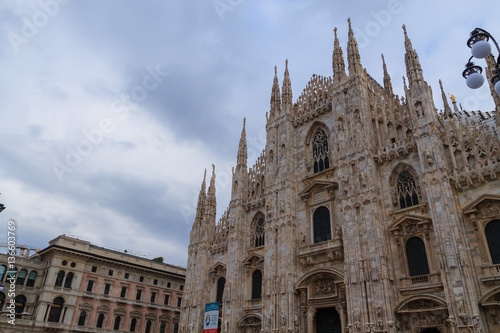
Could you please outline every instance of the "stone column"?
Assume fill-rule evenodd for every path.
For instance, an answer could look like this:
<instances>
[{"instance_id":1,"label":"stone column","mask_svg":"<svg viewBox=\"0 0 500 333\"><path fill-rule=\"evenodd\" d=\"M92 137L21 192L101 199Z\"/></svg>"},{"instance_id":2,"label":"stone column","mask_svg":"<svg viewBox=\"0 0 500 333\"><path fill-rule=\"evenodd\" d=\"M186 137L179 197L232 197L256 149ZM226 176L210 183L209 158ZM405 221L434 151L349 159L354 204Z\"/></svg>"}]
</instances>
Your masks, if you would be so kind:
<instances>
[{"instance_id":1,"label":"stone column","mask_svg":"<svg viewBox=\"0 0 500 333\"><path fill-rule=\"evenodd\" d=\"M308 320L307 329L307 333L315 333L314 330L314 322L316 313L316 309L312 307L309 307L308 310Z\"/></svg>"}]
</instances>

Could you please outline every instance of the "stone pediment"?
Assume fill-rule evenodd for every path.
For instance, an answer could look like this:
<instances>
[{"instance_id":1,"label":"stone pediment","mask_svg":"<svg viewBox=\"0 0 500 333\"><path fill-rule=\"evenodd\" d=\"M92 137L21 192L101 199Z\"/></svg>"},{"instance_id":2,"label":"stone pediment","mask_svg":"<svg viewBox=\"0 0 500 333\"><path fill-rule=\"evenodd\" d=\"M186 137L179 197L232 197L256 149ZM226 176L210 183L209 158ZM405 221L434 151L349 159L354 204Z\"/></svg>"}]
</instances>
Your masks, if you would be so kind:
<instances>
[{"instance_id":1,"label":"stone pediment","mask_svg":"<svg viewBox=\"0 0 500 333\"><path fill-rule=\"evenodd\" d=\"M260 267L264 261L264 257L255 253L253 253L249 256L243 261L244 265L249 266L256 267Z\"/></svg>"},{"instance_id":2,"label":"stone pediment","mask_svg":"<svg viewBox=\"0 0 500 333\"><path fill-rule=\"evenodd\" d=\"M430 218L426 216L414 214L406 214L401 216L395 221L390 225L388 229L396 236L407 236L418 233L423 233L427 238L432 223Z\"/></svg>"},{"instance_id":3,"label":"stone pediment","mask_svg":"<svg viewBox=\"0 0 500 333\"><path fill-rule=\"evenodd\" d=\"M487 306L493 307L498 306L500 303L500 288L497 288L492 290L487 293L480 299L479 304L480 304L485 307L489 307Z\"/></svg>"},{"instance_id":4,"label":"stone pediment","mask_svg":"<svg viewBox=\"0 0 500 333\"><path fill-rule=\"evenodd\" d=\"M213 280L215 281L216 278L221 277L225 277L226 273L226 265L223 263L219 261L209 270L211 271L209 271L212 276Z\"/></svg>"},{"instance_id":5,"label":"stone pediment","mask_svg":"<svg viewBox=\"0 0 500 333\"><path fill-rule=\"evenodd\" d=\"M333 191L337 189L338 187L338 183L332 181L322 180L316 180L309 184L306 183L306 188L298 194L304 200L305 200L311 197L314 193L321 192L327 192L331 195L333 195Z\"/></svg>"},{"instance_id":6,"label":"stone pediment","mask_svg":"<svg viewBox=\"0 0 500 333\"><path fill-rule=\"evenodd\" d=\"M399 304L396 308L396 313L421 312L425 311L426 312L430 311L435 312L442 310L447 310L447 306L445 302L440 298L433 295L424 294L426 295L412 296L408 298Z\"/></svg>"},{"instance_id":7,"label":"stone pediment","mask_svg":"<svg viewBox=\"0 0 500 333\"><path fill-rule=\"evenodd\" d=\"M486 210L483 208L493 208L494 204L500 205L500 195L488 194L483 194L472 202L462 209L465 215L477 214L480 213L485 216L492 215L500 215L500 208L497 208L496 211Z\"/></svg>"},{"instance_id":8,"label":"stone pediment","mask_svg":"<svg viewBox=\"0 0 500 333\"><path fill-rule=\"evenodd\" d=\"M389 226L389 230L393 231L394 230L399 229L403 226L407 224L411 224L415 223L420 224L426 224L431 223L431 219L429 217L421 215L411 214L406 214L402 216L401 216Z\"/></svg>"},{"instance_id":9,"label":"stone pediment","mask_svg":"<svg viewBox=\"0 0 500 333\"><path fill-rule=\"evenodd\" d=\"M245 266L245 270L247 275L249 275L252 271L257 270L257 269L262 270L264 262L264 257L255 253L252 253L251 255L246 258L243 262Z\"/></svg>"}]
</instances>

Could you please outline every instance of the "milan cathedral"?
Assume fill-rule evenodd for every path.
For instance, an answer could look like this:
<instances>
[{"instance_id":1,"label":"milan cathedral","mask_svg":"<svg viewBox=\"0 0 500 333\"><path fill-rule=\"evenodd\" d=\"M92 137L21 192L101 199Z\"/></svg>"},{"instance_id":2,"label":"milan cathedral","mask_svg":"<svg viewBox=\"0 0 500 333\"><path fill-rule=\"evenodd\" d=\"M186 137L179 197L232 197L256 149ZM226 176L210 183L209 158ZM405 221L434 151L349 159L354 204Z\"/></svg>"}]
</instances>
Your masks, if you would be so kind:
<instances>
[{"instance_id":1,"label":"milan cathedral","mask_svg":"<svg viewBox=\"0 0 500 333\"><path fill-rule=\"evenodd\" d=\"M495 111L464 110L453 97L450 103L439 81L444 110L436 110L431 88L425 80L418 56L404 26L406 78L404 82L404 96L395 95L383 56L383 86L375 81L362 66L357 43L349 20L346 73L343 52L335 31L331 77L314 75L294 103L287 62L281 87L275 70L266 128L266 147L253 166L248 169L246 134L244 121L232 181L231 201L221 219L216 221L215 167L207 190L203 179L190 240L185 292L183 297L180 332L202 333L206 303L220 302L218 332L285 332L289 333L366 332L500 332L500 145L498 131L500 98L492 89ZM494 60L490 54L486 73L491 78Z\"/></svg>"}]
</instances>

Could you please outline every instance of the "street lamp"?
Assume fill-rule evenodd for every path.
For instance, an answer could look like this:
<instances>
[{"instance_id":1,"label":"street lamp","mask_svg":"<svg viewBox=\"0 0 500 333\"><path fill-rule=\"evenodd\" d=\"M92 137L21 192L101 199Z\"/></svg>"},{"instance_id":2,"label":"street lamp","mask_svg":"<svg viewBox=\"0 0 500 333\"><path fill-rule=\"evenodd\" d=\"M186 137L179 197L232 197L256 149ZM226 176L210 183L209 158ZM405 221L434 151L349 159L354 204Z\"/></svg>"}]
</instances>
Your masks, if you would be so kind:
<instances>
[{"instance_id":1,"label":"street lamp","mask_svg":"<svg viewBox=\"0 0 500 333\"><path fill-rule=\"evenodd\" d=\"M491 80L494 86L495 92L500 95L500 70L499 66L500 60L500 47L492 35L483 29L477 28L470 33L470 37L467 42L468 47L471 48L472 55L465 67L467 68L463 71L462 75L466 80L466 85L472 89L477 89L482 86L484 82L484 78L482 74L482 68L476 65L472 62L472 58L484 59L491 53L491 45L489 42L490 38L496 47L499 54L498 58L495 62L495 68L493 71L494 75Z\"/></svg>"}]
</instances>

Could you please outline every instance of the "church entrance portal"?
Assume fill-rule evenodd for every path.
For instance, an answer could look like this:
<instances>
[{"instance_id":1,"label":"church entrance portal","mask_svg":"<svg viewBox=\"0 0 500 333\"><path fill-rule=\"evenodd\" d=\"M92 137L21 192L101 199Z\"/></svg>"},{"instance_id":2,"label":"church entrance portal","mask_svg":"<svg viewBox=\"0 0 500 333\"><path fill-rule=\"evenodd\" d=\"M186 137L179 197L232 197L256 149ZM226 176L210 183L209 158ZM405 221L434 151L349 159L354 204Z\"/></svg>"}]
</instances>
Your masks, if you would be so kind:
<instances>
[{"instance_id":1,"label":"church entrance portal","mask_svg":"<svg viewBox=\"0 0 500 333\"><path fill-rule=\"evenodd\" d=\"M316 333L342 333L341 325L341 321L339 313L333 308L318 308L316 314L316 318L315 322L316 326Z\"/></svg>"}]
</instances>

